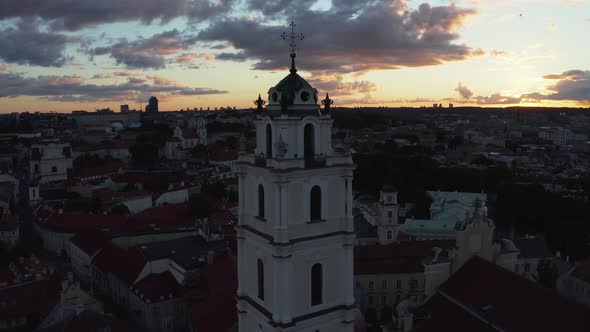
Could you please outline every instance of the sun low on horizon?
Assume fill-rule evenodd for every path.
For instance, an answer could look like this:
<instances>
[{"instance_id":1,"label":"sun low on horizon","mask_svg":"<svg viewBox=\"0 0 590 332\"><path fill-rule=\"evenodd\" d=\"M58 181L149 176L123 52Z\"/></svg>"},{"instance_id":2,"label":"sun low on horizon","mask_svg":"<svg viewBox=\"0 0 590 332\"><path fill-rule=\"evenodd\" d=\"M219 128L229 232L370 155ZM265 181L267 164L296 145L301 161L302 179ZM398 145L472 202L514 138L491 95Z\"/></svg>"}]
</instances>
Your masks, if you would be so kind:
<instances>
[{"instance_id":1,"label":"sun low on horizon","mask_svg":"<svg viewBox=\"0 0 590 332\"><path fill-rule=\"evenodd\" d=\"M590 0L497 0L433 1L289 0L78 0L75 7L67 0L51 0L32 5L29 1L3 0L0 5L0 113L92 110L107 108L118 110L121 104L128 104L131 109L141 109L151 96L157 96L162 111L227 107L250 108L259 94L265 99L268 90L289 73L291 45L288 37L293 31L298 38L296 44L298 73L317 89L321 97L328 93L337 106L429 106L433 104L492 107L517 106L590 107L590 46L585 37L590 28ZM290 22L296 22L292 31Z\"/></svg>"}]
</instances>

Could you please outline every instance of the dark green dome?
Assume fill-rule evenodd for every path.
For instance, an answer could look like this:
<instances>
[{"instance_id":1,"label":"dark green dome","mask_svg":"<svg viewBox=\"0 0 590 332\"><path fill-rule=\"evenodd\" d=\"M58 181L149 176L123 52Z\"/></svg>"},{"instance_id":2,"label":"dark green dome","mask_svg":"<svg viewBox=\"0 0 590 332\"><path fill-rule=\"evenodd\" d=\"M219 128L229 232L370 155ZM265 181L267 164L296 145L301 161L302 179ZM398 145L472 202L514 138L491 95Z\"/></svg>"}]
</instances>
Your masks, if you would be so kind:
<instances>
[{"instance_id":1,"label":"dark green dome","mask_svg":"<svg viewBox=\"0 0 590 332\"><path fill-rule=\"evenodd\" d=\"M295 72L291 72L275 86L275 91L280 93L281 99L281 105L289 106L293 105L297 93L302 89L306 88L311 91L315 91L311 85L308 82ZM310 96L310 98L314 98L316 96Z\"/></svg>"}]
</instances>

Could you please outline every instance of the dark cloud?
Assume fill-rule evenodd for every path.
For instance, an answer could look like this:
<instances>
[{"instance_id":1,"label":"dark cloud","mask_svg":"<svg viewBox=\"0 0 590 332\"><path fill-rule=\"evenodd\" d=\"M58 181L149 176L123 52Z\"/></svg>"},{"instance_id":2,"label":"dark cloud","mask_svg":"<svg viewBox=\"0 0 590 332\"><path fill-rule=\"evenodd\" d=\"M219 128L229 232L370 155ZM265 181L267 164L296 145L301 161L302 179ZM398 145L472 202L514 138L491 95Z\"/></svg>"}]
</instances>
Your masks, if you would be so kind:
<instances>
[{"instance_id":1,"label":"dark cloud","mask_svg":"<svg viewBox=\"0 0 590 332\"><path fill-rule=\"evenodd\" d=\"M130 0L11 0L1 0L0 5L0 19L20 17L39 17L50 22L54 28L60 29L75 30L90 26L106 23L139 20L145 22L151 22L157 19L167 21L177 17L186 17L190 19L209 19L229 11L233 4L233 0Z\"/></svg>"},{"instance_id":2,"label":"dark cloud","mask_svg":"<svg viewBox=\"0 0 590 332\"><path fill-rule=\"evenodd\" d=\"M473 96L473 92L467 87L459 83L456 89L454 90L456 91L460 94L462 98L467 99L471 98Z\"/></svg>"},{"instance_id":3,"label":"dark cloud","mask_svg":"<svg viewBox=\"0 0 590 332\"><path fill-rule=\"evenodd\" d=\"M171 81L159 81L163 84L147 84L144 79L130 78L127 82L120 84L112 84L102 85L90 84L86 82L79 76L41 76L34 78L28 78L15 73L0 72L0 97L34 96L48 98L52 100L72 100L83 101L106 100L125 100L139 92L144 93L167 95L201 95L220 94L227 93L227 91L208 88L193 88L181 85Z\"/></svg>"},{"instance_id":4,"label":"dark cloud","mask_svg":"<svg viewBox=\"0 0 590 332\"><path fill-rule=\"evenodd\" d=\"M173 55L186 49L196 43L196 37L183 35L180 31L175 29L154 35L148 38L141 38L135 41L121 40L109 46L97 47L88 51L91 56L104 55L110 55L118 64L122 64L129 68L136 68L143 69L147 68L160 69L165 67L167 63L167 56Z\"/></svg>"},{"instance_id":5,"label":"dark cloud","mask_svg":"<svg viewBox=\"0 0 590 332\"><path fill-rule=\"evenodd\" d=\"M374 1L366 2L358 0L334 1L332 9L328 11L310 11L308 2L271 1L251 0L249 4L265 13L273 13L273 8L282 8L286 3L290 3L289 17L300 23L297 29L307 35L299 48L298 64L299 68L313 71L336 72L362 72L374 69L395 69L403 67L411 67L435 65L450 61L458 61L483 53L466 45L455 43L459 36L456 32L466 17L473 15L475 11L453 5L433 7L427 4L420 5L415 11L409 8L406 1ZM199 33L199 38L205 41L224 41L230 43L239 52L239 56L223 56L230 60L241 60L245 58L255 61L254 69L273 70L287 67L289 63L287 43L280 38L280 34L287 29L283 26L268 26L255 19L234 18L218 21Z\"/></svg>"},{"instance_id":6,"label":"dark cloud","mask_svg":"<svg viewBox=\"0 0 590 332\"><path fill-rule=\"evenodd\" d=\"M219 60L226 60L238 62L242 62L248 60L248 56L243 52L235 53L223 52L216 55L215 58Z\"/></svg>"},{"instance_id":7,"label":"dark cloud","mask_svg":"<svg viewBox=\"0 0 590 332\"><path fill-rule=\"evenodd\" d=\"M523 97L536 100L568 100L590 102L590 71L576 70L571 70L558 74L547 75L543 78L557 81L556 83L546 88L553 92L548 94L534 93L524 95Z\"/></svg>"},{"instance_id":8,"label":"dark cloud","mask_svg":"<svg viewBox=\"0 0 590 332\"><path fill-rule=\"evenodd\" d=\"M574 80L583 79L587 76L587 72L580 70L570 70L559 74L551 74L543 76L543 78L547 79L556 80L566 79L570 79Z\"/></svg>"},{"instance_id":9,"label":"dark cloud","mask_svg":"<svg viewBox=\"0 0 590 332\"><path fill-rule=\"evenodd\" d=\"M76 40L65 35L57 33L40 31L38 27L33 20L23 20L18 23L16 27L8 27L0 31L0 58L6 62L24 65L53 66L59 67L64 65L70 59L64 55L67 44ZM0 13L2 5L0 3Z\"/></svg>"}]
</instances>

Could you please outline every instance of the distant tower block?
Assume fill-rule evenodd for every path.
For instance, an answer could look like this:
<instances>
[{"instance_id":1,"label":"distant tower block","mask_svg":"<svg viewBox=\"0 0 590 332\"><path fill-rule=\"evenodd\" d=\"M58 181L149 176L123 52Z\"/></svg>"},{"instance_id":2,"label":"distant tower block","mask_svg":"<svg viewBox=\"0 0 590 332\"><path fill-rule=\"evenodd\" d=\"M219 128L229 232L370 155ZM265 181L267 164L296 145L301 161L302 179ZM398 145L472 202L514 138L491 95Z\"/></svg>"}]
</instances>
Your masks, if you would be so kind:
<instances>
[{"instance_id":1,"label":"distant tower block","mask_svg":"<svg viewBox=\"0 0 590 332\"><path fill-rule=\"evenodd\" d=\"M159 111L158 106L158 100L155 96L151 96L153 97L150 97L146 110L148 112L152 112L156 113Z\"/></svg>"},{"instance_id":2,"label":"distant tower block","mask_svg":"<svg viewBox=\"0 0 590 332\"><path fill-rule=\"evenodd\" d=\"M331 106L334 102L333 100L329 98L329 94L327 93L326 92L326 97L323 101L322 99L322 105L324 105L324 108L325 112L329 112L331 108Z\"/></svg>"},{"instance_id":3,"label":"distant tower block","mask_svg":"<svg viewBox=\"0 0 590 332\"><path fill-rule=\"evenodd\" d=\"M260 93L258 99L254 100L254 103L257 107L257 111L258 113L262 113L263 109L263 107L266 103L266 101L262 99Z\"/></svg>"}]
</instances>

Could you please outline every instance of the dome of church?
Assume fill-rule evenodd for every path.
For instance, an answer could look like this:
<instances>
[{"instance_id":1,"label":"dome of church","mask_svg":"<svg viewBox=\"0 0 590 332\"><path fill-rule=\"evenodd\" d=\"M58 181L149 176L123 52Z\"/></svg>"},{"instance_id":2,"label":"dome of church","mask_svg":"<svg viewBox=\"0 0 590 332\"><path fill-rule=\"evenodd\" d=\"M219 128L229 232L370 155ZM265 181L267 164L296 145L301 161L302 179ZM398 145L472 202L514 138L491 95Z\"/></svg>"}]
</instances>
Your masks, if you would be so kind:
<instances>
[{"instance_id":1,"label":"dome of church","mask_svg":"<svg viewBox=\"0 0 590 332\"><path fill-rule=\"evenodd\" d=\"M293 71L277 84L269 97L270 97L271 102L279 102L279 96L281 97L281 104L290 106L295 104L296 100L304 103L309 102L317 103L317 91L304 79L294 71Z\"/></svg>"}]
</instances>

